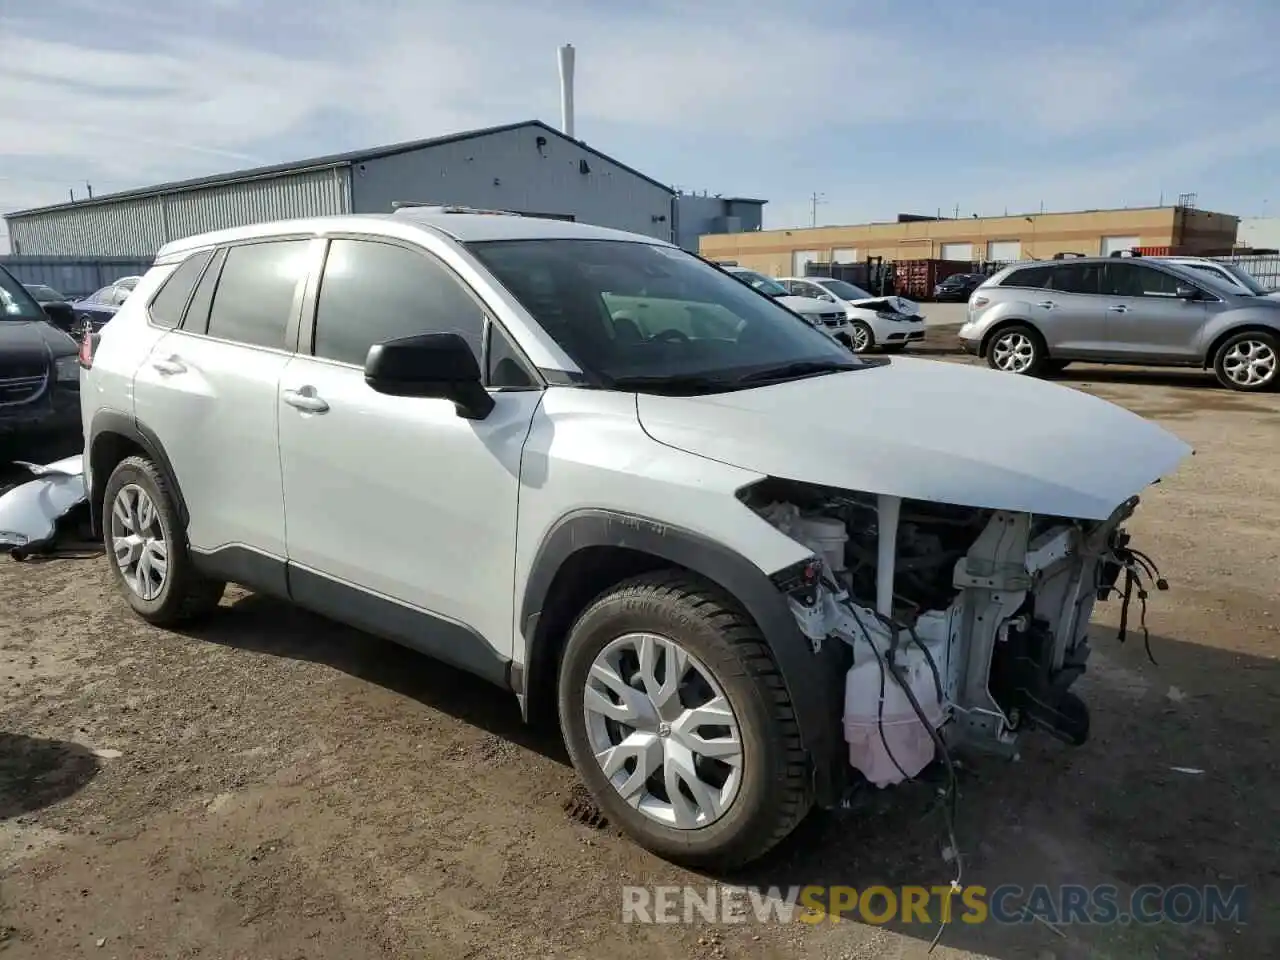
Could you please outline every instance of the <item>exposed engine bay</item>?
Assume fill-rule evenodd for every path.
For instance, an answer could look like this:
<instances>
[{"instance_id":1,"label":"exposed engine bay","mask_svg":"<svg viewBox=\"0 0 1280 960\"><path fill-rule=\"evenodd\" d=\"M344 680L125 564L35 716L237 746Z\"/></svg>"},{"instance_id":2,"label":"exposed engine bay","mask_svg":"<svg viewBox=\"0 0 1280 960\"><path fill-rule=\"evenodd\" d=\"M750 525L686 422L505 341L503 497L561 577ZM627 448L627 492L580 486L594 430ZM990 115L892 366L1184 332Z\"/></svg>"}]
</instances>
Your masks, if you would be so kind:
<instances>
[{"instance_id":1,"label":"exposed engine bay","mask_svg":"<svg viewBox=\"0 0 1280 960\"><path fill-rule=\"evenodd\" d=\"M1113 594L1123 573L1124 624L1134 591L1145 607L1148 585L1167 588L1147 556L1131 549L1121 526L1137 506L1137 496L1123 502L1105 522L964 507L849 491L784 480L770 480L744 491L745 502L776 528L813 551L814 558L785 585L796 621L815 649L834 641L848 648L843 727L851 765L879 788L910 779L953 744L1012 754L1020 731L1036 727L1074 745L1085 742L1090 728L1087 707L1068 689L1084 671L1089 652L1088 626L1095 603Z\"/></svg>"}]
</instances>

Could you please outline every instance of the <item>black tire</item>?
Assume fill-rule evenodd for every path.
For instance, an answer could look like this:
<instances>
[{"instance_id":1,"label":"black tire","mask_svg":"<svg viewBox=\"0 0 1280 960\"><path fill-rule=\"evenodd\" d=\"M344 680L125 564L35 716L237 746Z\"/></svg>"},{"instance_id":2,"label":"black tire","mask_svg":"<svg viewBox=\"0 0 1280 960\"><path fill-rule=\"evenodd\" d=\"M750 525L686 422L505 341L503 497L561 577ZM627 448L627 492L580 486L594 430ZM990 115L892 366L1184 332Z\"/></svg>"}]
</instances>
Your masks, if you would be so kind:
<instances>
[{"instance_id":1,"label":"black tire","mask_svg":"<svg viewBox=\"0 0 1280 960\"><path fill-rule=\"evenodd\" d=\"M1236 391L1254 393L1275 390L1280 384L1280 337L1263 331L1247 330L1230 336L1220 345L1213 358L1213 368L1220 385ZM1269 366L1264 380L1256 383L1249 383L1234 379L1229 371L1240 353L1250 349L1256 356L1258 351L1269 352Z\"/></svg>"},{"instance_id":2,"label":"black tire","mask_svg":"<svg viewBox=\"0 0 1280 960\"><path fill-rule=\"evenodd\" d=\"M1032 327L1022 324L1011 324L996 331L987 343L985 352L987 361L991 368L1004 372L1011 372L1019 375L1036 377L1044 374L1049 352L1040 333ZM1010 369L1000 366L1000 355L998 348L1002 341L1013 340L1020 337L1019 349L1027 348L1031 351L1029 361L1017 369Z\"/></svg>"},{"instance_id":3,"label":"black tire","mask_svg":"<svg viewBox=\"0 0 1280 960\"><path fill-rule=\"evenodd\" d=\"M561 728L571 760L590 793L613 823L650 852L681 865L730 869L758 858L787 836L812 807L809 768L789 696L769 648L756 626L731 597L711 583L681 571L659 571L625 581L598 598L581 614L571 630L561 660L558 691ZM724 815L705 827L683 830L661 824L630 806L611 784L593 756L583 709L587 677L596 656L615 638L638 631L670 637L705 666L728 699L738 722L743 752L741 786Z\"/></svg>"},{"instance_id":4,"label":"black tire","mask_svg":"<svg viewBox=\"0 0 1280 960\"><path fill-rule=\"evenodd\" d=\"M198 573L192 561L186 537L169 484L163 473L148 458L133 456L121 461L112 472L106 484L102 512L103 539L110 568L120 590L131 607L141 618L157 626L173 626L194 621L210 613L218 604L225 590L226 583L207 579ZM136 485L146 493L156 507L156 521L167 547L167 571L159 593L152 599L144 599L127 584L112 546L112 510L120 490L130 484Z\"/></svg>"},{"instance_id":5,"label":"black tire","mask_svg":"<svg viewBox=\"0 0 1280 960\"><path fill-rule=\"evenodd\" d=\"M872 351L876 348L876 340L873 332L870 326L862 320L854 320L852 324L853 330L851 349L856 353L868 353ZM865 345L862 349L858 349L857 342L860 336L865 338Z\"/></svg>"}]
</instances>

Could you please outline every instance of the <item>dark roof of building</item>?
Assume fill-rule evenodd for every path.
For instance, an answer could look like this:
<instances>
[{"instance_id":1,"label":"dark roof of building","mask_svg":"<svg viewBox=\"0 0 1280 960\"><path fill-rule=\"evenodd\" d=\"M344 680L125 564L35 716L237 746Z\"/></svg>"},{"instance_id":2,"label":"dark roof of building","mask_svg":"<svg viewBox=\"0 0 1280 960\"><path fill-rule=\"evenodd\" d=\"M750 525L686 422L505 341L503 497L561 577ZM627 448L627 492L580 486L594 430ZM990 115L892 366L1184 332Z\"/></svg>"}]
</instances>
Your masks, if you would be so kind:
<instances>
[{"instance_id":1,"label":"dark roof of building","mask_svg":"<svg viewBox=\"0 0 1280 960\"><path fill-rule=\"evenodd\" d=\"M670 187L539 120L530 120L455 133L438 137L405 142L272 165L263 166L214 175L122 191L5 214L6 219L59 210L63 210L257 179L310 170L344 166L523 128L537 128L576 145L590 153L668 192L675 192Z\"/></svg>"}]
</instances>

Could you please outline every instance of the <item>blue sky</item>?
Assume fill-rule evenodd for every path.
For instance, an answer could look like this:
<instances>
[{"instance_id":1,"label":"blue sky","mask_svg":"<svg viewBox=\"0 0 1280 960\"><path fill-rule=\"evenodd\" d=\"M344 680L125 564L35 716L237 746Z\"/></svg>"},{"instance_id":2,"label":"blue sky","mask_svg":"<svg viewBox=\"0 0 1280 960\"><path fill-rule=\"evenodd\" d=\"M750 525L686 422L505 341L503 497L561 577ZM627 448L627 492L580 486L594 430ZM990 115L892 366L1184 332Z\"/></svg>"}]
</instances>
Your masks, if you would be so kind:
<instances>
[{"instance_id":1,"label":"blue sky","mask_svg":"<svg viewBox=\"0 0 1280 960\"><path fill-rule=\"evenodd\" d=\"M1194 190L1200 206L1246 216L1280 213L1280 3L1270 0L1215 2L992 0L974 5L920 0L793 0L788 4L593 0L205 0L163 7L148 0L33 0L0 4L0 212L60 201L89 182L99 192L531 118L560 122L555 47L569 41L577 48L577 136L660 180L689 189L767 198L766 226L808 225L810 193L821 192L820 224L891 218L899 212L999 213L1021 210L1150 205Z\"/></svg>"}]
</instances>

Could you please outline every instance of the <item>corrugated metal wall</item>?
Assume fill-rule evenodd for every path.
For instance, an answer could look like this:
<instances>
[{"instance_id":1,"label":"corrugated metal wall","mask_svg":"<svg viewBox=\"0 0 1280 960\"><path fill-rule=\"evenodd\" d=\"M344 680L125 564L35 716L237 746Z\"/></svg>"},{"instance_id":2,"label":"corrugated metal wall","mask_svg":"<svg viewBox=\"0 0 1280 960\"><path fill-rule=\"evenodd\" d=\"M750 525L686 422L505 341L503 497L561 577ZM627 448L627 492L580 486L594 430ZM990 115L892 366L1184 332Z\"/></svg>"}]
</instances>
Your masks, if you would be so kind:
<instances>
[{"instance_id":1,"label":"corrugated metal wall","mask_svg":"<svg viewBox=\"0 0 1280 960\"><path fill-rule=\"evenodd\" d=\"M72 299L83 297L123 277L144 274L152 264L152 258L96 258L0 256L0 264L23 284L46 284Z\"/></svg>"},{"instance_id":2,"label":"corrugated metal wall","mask_svg":"<svg viewBox=\"0 0 1280 960\"><path fill-rule=\"evenodd\" d=\"M351 210L350 170L341 166L147 197L73 207L8 219L12 252L26 256L143 257L152 256L166 242L199 233L269 220L345 213Z\"/></svg>"},{"instance_id":3,"label":"corrugated metal wall","mask_svg":"<svg viewBox=\"0 0 1280 960\"><path fill-rule=\"evenodd\" d=\"M575 221L636 232L665 240L671 239L672 192L572 142L548 134L544 129L529 126L426 147L400 154L356 163L352 173L353 210L358 213L388 213L394 201L417 201L573 217Z\"/></svg>"}]
</instances>

